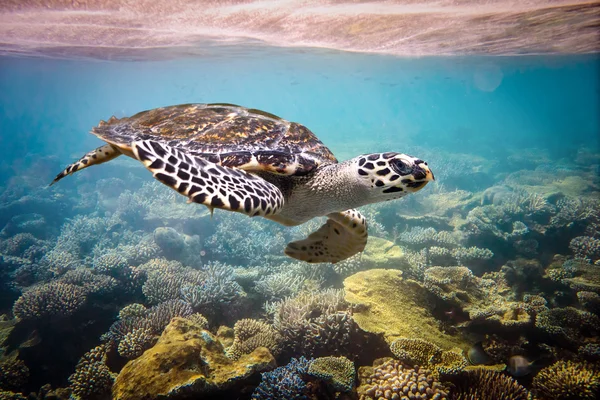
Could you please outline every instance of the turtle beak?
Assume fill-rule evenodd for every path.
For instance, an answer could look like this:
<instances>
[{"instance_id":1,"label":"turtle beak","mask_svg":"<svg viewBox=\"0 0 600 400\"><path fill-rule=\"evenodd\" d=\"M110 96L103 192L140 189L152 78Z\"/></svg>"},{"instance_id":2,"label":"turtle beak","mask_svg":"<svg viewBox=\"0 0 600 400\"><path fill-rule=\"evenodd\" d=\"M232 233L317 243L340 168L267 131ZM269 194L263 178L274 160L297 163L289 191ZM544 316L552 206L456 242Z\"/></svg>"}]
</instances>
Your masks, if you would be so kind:
<instances>
[{"instance_id":1,"label":"turtle beak","mask_svg":"<svg viewBox=\"0 0 600 400\"><path fill-rule=\"evenodd\" d=\"M417 169L420 169L423 174L424 172L425 176L424 180L427 182L433 181L436 179L435 178L432 171L430 169L425 163L422 163L417 166Z\"/></svg>"}]
</instances>

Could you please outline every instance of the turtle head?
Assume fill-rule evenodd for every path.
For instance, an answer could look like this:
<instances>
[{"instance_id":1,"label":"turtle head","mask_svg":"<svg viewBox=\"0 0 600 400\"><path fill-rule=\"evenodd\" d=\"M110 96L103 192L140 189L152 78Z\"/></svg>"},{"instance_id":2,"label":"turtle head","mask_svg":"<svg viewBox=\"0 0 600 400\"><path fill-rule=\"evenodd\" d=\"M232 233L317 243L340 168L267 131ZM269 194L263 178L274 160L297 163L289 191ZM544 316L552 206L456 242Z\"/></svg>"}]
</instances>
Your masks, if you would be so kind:
<instances>
[{"instance_id":1,"label":"turtle head","mask_svg":"<svg viewBox=\"0 0 600 400\"><path fill-rule=\"evenodd\" d=\"M423 188L428 182L434 180L434 177L426 162L418 158L404 154L392 152L376 153L358 156L355 160L358 175L363 183L369 187L370 197L375 202L396 199L402 197L407 194L416 192Z\"/></svg>"}]
</instances>

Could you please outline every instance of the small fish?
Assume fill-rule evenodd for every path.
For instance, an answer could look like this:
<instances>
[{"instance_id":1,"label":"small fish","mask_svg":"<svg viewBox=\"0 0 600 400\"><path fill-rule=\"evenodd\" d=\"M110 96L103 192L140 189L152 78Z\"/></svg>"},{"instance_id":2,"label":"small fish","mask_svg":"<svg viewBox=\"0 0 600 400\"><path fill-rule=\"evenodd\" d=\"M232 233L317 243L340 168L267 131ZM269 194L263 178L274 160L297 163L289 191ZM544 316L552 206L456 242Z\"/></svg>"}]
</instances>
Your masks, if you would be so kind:
<instances>
[{"instance_id":1,"label":"small fish","mask_svg":"<svg viewBox=\"0 0 600 400\"><path fill-rule=\"evenodd\" d=\"M525 357L520 355L516 355L509 358L507 370L512 376L516 377L520 377L528 375L532 372L532 366L534 363L534 361L530 361Z\"/></svg>"},{"instance_id":2,"label":"small fish","mask_svg":"<svg viewBox=\"0 0 600 400\"><path fill-rule=\"evenodd\" d=\"M478 342L471 347L467 353L467 357L469 361L472 365L484 365L491 364L492 360L490 356L484 350L481 342Z\"/></svg>"}]
</instances>

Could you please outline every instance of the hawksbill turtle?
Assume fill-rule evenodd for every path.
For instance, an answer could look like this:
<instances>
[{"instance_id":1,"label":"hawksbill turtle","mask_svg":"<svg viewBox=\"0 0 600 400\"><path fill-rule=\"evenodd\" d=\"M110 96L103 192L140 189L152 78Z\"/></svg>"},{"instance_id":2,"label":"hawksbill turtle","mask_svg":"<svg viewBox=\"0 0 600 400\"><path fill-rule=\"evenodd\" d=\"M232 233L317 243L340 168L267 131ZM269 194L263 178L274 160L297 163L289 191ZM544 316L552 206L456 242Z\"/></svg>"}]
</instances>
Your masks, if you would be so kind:
<instances>
[{"instance_id":1,"label":"hawksbill turtle","mask_svg":"<svg viewBox=\"0 0 600 400\"><path fill-rule=\"evenodd\" d=\"M434 177L426 162L414 157L394 152L367 154L339 163L330 150L306 126L285 120L266 112L230 104L185 104L152 109L121 119L112 117L107 121L102 121L90 131L108 144L89 152L59 173L51 184L79 170L109 161L123 154L142 162L157 180L187 197L188 201L203 204L212 210L216 208L243 213L249 216L261 216L287 226L296 226L318 216L328 216L326 223L305 239L289 243L284 251L288 256L311 263L338 262L364 250L368 237L366 219L354 208L367 204L397 199L421 189Z\"/></svg>"}]
</instances>

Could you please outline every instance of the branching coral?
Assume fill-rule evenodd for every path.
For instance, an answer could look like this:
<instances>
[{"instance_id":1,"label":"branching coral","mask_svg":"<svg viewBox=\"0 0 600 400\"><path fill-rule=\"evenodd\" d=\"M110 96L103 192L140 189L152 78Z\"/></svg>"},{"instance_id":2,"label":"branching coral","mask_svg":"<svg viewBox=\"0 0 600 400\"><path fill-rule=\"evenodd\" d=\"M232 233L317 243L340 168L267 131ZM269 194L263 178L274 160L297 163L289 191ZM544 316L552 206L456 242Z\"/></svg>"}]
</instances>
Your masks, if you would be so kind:
<instances>
[{"instance_id":1,"label":"branching coral","mask_svg":"<svg viewBox=\"0 0 600 400\"><path fill-rule=\"evenodd\" d=\"M95 257L92 262L94 270L102 274L106 274L115 277L121 276L121 271L128 266L127 259L122 255L116 252L109 252L97 257Z\"/></svg>"},{"instance_id":2,"label":"branching coral","mask_svg":"<svg viewBox=\"0 0 600 400\"><path fill-rule=\"evenodd\" d=\"M234 326L234 340L232 346L227 349L227 353L228 357L234 360L238 360L243 354L249 354L259 347L266 347L274 355L279 354L280 337L273 327L263 322L251 319L240 319Z\"/></svg>"},{"instance_id":3,"label":"branching coral","mask_svg":"<svg viewBox=\"0 0 600 400\"><path fill-rule=\"evenodd\" d=\"M274 326L283 338L283 342L288 346L291 351L297 350L312 355L324 350L336 354L342 354L346 348L352 344L352 336L358 332L356 324L352 321L349 311L349 305L343 299L343 291L330 289L322 292L310 293L303 292L296 296L277 303L273 306Z\"/></svg>"},{"instance_id":4,"label":"branching coral","mask_svg":"<svg viewBox=\"0 0 600 400\"><path fill-rule=\"evenodd\" d=\"M544 311L536 316L535 326L555 338L561 340L568 342L579 341L585 336L590 336L590 333L597 332L600 328L600 318L592 313L578 310L571 307L555 308Z\"/></svg>"},{"instance_id":5,"label":"branching coral","mask_svg":"<svg viewBox=\"0 0 600 400\"><path fill-rule=\"evenodd\" d=\"M454 385L451 391L450 399L455 400L529 400L530 398L527 390L510 377L498 372L480 368L463 372L458 375L450 376L450 380Z\"/></svg>"},{"instance_id":6,"label":"branching coral","mask_svg":"<svg viewBox=\"0 0 600 400\"><path fill-rule=\"evenodd\" d=\"M252 399L257 400L286 399L293 400L309 400L310 389L302 377L307 375L308 369L312 360L308 360L301 356L299 359L292 358L290 362L285 366L276 368L273 371L262 373L262 381L252 394Z\"/></svg>"},{"instance_id":7,"label":"branching coral","mask_svg":"<svg viewBox=\"0 0 600 400\"><path fill-rule=\"evenodd\" d=\"M13 307L13 312L16 317L21 319L28 320L56 317L65 317L70 315L81 308L85 304L87 290L82 287L71 284L60 282L51 282L34 287L23 293L15 303Z\"/></svg>"},{"instance_id":8,"label":"branching coral","mask_svg":"<svg viewBox=\"0 0 600 400\"><path fill-rule=\"evenodd\" d=\"M399 399L403 397L408 397L409 392L414 398L443 400L448 399L448 389L441 383L437 380L432 372L423 368L414 369L406 367L398 360L388 359L376 360L373 367L360 367L359 374L360 385L357 391L360 400L390 399Z\"/></svg>"},{"instance_id":9,"label":"branching coral","mask_svg":"<svg viewBox=\"0 0 600 400\"><path fill-rule=\"evenodd\" d=\"M255 283L255 290L270 301L280 300L288 296L296 295L302 288L304 281L303 277L290 271L286 271L264 276Z\"/></svg>"},{"instance_id":10,"label":"branching coral","mask_svg":"<svg viewBox=\"0 0 600 400\"><path fill-rule=\"evenodd\" d=\"M109 276L100 274L94 274L89 268L76 268L76 269L68 271L61 277L59 281L64 283L76 285L84 288L87 294L107 294L113 291L117 286L117 281L113 278Z\"/></svg>"},{"instance_id":11,"label":"branching coral","mask_svg":"<svg viewBox=\"0 0 600 400\"><path fill-rule=\"evenodd\" d=\"M446 231L438 231L434 228L413 227L410 231L404 232L399 234L397 240L402 243L404 243L418 250L425 247L434 246L449 248L457 247L459 243L457 239L452 232Z\"/></svg>"},{"instance_id":12,"label":"branching coral","mask_svg":"<svg viewBox=\"0 0 600 400\"><path fill-rule=\"evenodd\" d=\"M140 328L135 328L131 331L125 334L119 343L117 349L120 356L129 359L134 359L140 356L143 352L154 344L156 337L153 333L151 327L142 327Z\"/></svg>"},{"instance_id":13,"label":"branching coral","mask_svg":"<svg viewBox=\"0 0 600 400\"><path fill-rule=\"evenodd\" d=\"M29 369L22 360L21 360L12 357L0 362L0 390L19 390L26 384L29 377ZM0 399L2 398L0 394Z\"/></svg>"},{"instance_id":14,"label":"branching coral","mask_svg":"<svg viewBox=\"0 0 600 400\"><path fill-rule=\"evenodd\" d=\"M570 242L569 247L576 257L582 259L588 260L594 262L600 259L600 239L595 238L587 236L579 236L574 238Z\"/></svg>"},{"instance_id":15,"label":"branching coral","mask_svg":"<svg viewBox=\"0 0 600 400\"><path fill-rule=\"evenodd\" d=\"M353 390L355 383L355 377L356 373L353 362L344 357L322 357L314 360L309 366L307 373L309 375L319 379L329 384L335 391L342 392L350 392Z\"/></svg>"},{"instance_id":16,"label":"branching coral","mask_svg":"<svg viewBox=\"0 0 600 400\"><path fill-rule=\"evenodd\" d=\"M103 346L99 346L86 353L79 361L74 372L69 378L70 386L74 399L88 400L99 399L105 396L109 393L114 380L114 376L105 364L105 351Z\"/></svg>"},{"instance_id":17,"label":"branching coral","mask_svg":"<svg viewBox=\"0 0 600 400\"><path fill-rule=\"evenodd\" d=\"M541 370L534 378L533 383L533 390L540 400L552 400L556 399L567 400L588 400L597 399L600 392L600 373L589 364L569 361L559 361L554 364Z\"/></svg>"}]
</instances>

